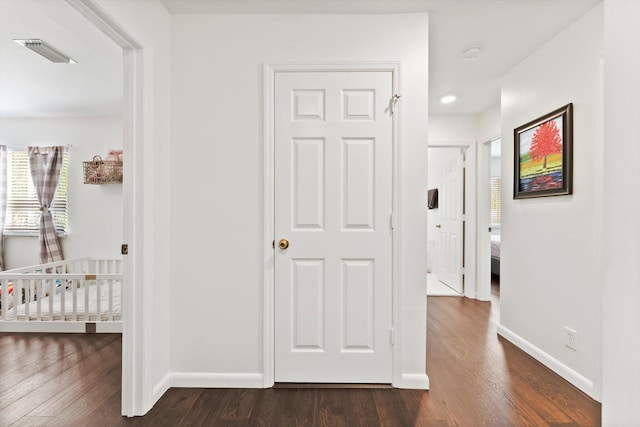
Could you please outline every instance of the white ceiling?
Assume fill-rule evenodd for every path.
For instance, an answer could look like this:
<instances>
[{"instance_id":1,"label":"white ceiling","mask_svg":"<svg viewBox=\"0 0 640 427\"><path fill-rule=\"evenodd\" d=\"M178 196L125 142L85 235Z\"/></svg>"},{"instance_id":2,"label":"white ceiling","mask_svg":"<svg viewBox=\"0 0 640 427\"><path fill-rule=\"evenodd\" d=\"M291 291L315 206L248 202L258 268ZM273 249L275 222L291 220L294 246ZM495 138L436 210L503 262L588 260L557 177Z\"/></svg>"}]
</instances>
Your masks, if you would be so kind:
<instances>
[{"instance_id":1,"label":"white ceiling","mask_svg":"<svg viewBox=\"0 0 640 427\"><path fill-rule=\"evenodd\" d=\"M597 4L601 0L160 0L172 14L195 13L397 13L430 12L430 114L478 114L499 102L500 78L510 69ZM62 0L0 0L0 116L74 115L115 115L121 112L122 74L121 50ZM77 60L78 64L53 64L13 42L13 38L40 38ZM461 52L470 45L481 45L483 50L479 58L471 61L462 59ZM443 105L438 101L441 95L454 93L459 99L453 104Z\"/></svg>"},{"instance_id":2,"label":"white ceiling","mask_svg":"<svg viewBox=\"0 0 640 427\"><path fill-rule=\"evenodd\" d=\"M123 73L122 62L122 50L63 0L0 0L0 117L90 116L118 116L122 114ZM13 41L13 39L24 39L38 38L75 60L77 64L63 64L53 63Z\"/></svg>"}]
</instances>

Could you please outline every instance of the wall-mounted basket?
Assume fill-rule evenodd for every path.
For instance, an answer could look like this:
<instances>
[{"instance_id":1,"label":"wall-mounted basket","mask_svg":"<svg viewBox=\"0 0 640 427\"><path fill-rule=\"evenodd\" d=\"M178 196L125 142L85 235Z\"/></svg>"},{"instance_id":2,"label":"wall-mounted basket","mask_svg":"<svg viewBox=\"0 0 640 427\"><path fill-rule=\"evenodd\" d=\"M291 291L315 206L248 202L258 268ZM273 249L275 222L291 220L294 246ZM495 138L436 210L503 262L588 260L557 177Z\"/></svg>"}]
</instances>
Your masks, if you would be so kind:
<instances>
[{"instance_id":1,"label":"wall-mounted basket","mask_svg":"<svg viewBox=\"0 0 640 427\"><path fill-rule=\"evenodd\" d=\"M102 184L123 183L123 162L121 161L104 160L99 156L94 156L92 161L83 161L84 181L85 184Z\"/></svg>"}]
</instances>

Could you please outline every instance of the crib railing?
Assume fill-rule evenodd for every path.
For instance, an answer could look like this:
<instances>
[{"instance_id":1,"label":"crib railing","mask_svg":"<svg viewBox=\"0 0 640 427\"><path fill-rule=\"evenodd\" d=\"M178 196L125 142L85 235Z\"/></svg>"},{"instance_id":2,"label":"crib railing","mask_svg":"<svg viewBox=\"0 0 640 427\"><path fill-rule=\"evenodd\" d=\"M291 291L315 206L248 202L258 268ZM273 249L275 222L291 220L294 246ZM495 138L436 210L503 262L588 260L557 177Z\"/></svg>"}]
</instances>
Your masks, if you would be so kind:
<instances>
[{"instance_id":1,"label":"crib railing","mask_svg":"<svg viewBox=\"0 0 640 427\"><path fill-rule=\"evenodd\" d=\"M20 273L33 273L52 272L58 273L109 274L122 274L122 259L109 259L85 257L71 259L24 267L4 271L0 271L0 277L7 274Z\"/></svg>"},{"instance_id":2,"label":"crib railing","mask_svg":"<svg viewBox=\"0 0 640 427\"><path fill-rule=\"evenodd\" d=\"M122 276L122 262L118 259L102 259L83 257L0 272L0 322L35 322L39 321L58 322L112 322L120 320L120 315Z\"/></svg>"}]
</instances>

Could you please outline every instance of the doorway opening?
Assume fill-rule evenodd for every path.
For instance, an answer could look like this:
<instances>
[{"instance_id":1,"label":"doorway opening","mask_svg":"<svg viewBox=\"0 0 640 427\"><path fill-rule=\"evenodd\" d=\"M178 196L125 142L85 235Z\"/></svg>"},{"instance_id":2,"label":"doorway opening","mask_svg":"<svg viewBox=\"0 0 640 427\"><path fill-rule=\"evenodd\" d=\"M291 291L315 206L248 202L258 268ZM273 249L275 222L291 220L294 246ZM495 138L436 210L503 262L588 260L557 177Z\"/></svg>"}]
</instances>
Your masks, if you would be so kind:
<instances>
[{"instance_id":1,"label":"doorway opening","mask_svg":"<svg viewBox=\"0 0 640 427\"><path fill-rule=\"evenodd\" d=\"M46 146L58 141L73 148L69 152L70 160L76 165L93 158L96 154L106 158L110 151L115 154L122 148L132 160L138 137L132 129L141 125L140 117L133 114L134 99L131 79L134 74L130 55L126 50L135 48L132 44L120 43L107 31L106 14L100 15L101 9L90 0L60 0L43 6L40 2L12 2L3 12L18 13L13 18L3 20L14 27L21 31L34 27L43 39L52 40L77 60L71 73L53 73L48 63L41 58L22 55L35 65L20 68L18 60L11 56L8 61L19 70L23 81L46 83L42 89L30 87L28 93L55 100L53 104L44 103L41 110L29 112L34 118L12 127L21 134L25 144L31 145L34 140L46 141ZM87 186L83 184L82 168L69 168L69 223L71 231L62 242L65 259L93 256L104 258L117 258L122 241L133 244L131 219L138 216L132 205L132 197L136 179L131 173L134 161L126 161L124 174L128 177L122 185L102 186ZM131 325L132 280L131 273L133 264L124 261L123 272L124 278L119 287L123 293L120 315L122 320L123 358L123 378L133 383L129 360L133 359ZM134 415L127 407L133 386L123 388L123 413ZM55 291L62 300L77 287L68 283ZM88 322L85 331L90 332L100 331L96 323ZM64 89L64 96L49 93L47 86L54 90ZM67 28L74 28L74 37L69 37ZM108 223L112 228L108 230L98 224ZM98 297L94 301L99 308L102 300ZM16 91L19 85L5 85ZM113 229L122 230L122 234L113 233ZM30 77L24 80L28 69ZM140 335L136 335L136 341L140 341Z\"/></svg>"},{"instance_id":2,"label":"doorway opening","mask_svg":"<svg viewBox=\"0 0 640 427\"><path fill-rule=\"evenodd\" d=\"M443 174L442 168L451 170L453 164L458 163L452 158L462 152L462 175L458 179L463 185L457 189L458 210L461 224L459 238L455 239L461 245L457 266L460 270L462 287L457 293L464 297L488 301L490 297L490 283L486 283L484 289L479 279L478 242L478 217L481 213L478 209L478 195L481 186L478 187L482 145L474 141L454 141L450 142L430 141L428 148L428 189L435 190L439 176ZM427 243L428 271L437 271L434 264L438 261L436 231L442 231L443 223L438 221L441 215L433 209L429 209L427 219L428 236ZM445 150L449 148L452 157L447 163L440 166L431 164L439 155L437 150ZM428 191L425 200L428 206ZM426 284L434 283L433 279ZM427 288L427 296L431 293ZM427 280L433 276L427 275ZM434 290L432 296L437 295ZM440 228L436 227L440 223Z\"/></svg>"},{"instance_id":3,"label":"doorway opening","mask_svg":"<svg viewBox=\"0 0 640 427\"><path fill-rule=\"evenodd\" d=\"M501 209L502 189L501 166L501 139L497 138L490 142L490 158L489 171L490 202L489 206L490 212L490 229L491 251L491 282L499 284L500 271L501 231Z\"/></svg>"},{"instance_id":4,"label":"doorway opening","mask_svg":"<svg viewBox=\"0 0 640 427\"><path fill-rule=\"evenodd\" d=\"M427 200L428 210L428 225L427 242L428 246L427 265L427 296L463 296L465 292L465 236L467 236L465 191L466 177L465 162L467 147L429 147L428 160L428 188Z\"/></svg>"},{"instance_id":5,"label":"doorway opening","mask_svg":"<svg viewBox=\"0 0 640 427\"><path fill-rule=\"evenodd\" d=\"M496 137L480 144L478 183L478 291L485 296L488 301L492 295L496 293L499 284L501 255L501 212L502 190L501 163L501 137Z\"/></svg>"}]
</instances>

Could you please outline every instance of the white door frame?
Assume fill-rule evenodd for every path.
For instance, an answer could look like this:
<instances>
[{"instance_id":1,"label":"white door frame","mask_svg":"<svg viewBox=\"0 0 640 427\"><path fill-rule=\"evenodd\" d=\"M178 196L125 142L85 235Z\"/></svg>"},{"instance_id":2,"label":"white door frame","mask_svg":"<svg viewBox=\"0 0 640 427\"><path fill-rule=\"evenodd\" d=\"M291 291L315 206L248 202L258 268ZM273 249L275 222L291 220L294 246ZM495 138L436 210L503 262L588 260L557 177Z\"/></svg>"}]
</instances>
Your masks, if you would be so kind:
<instances>
[{"instance_id":1,"label":"white door frame","mask_svg":"<svg viewBox=\"0 0 640 427\"><path fill-rule=\"evenodd\" d=\"M476 141L455 141L451 142L431 141L427 144L429 148L462 148L466 149L465 155L464 204L465 208L464 223L464 296L473 299L485 300L477 282L477 207L476 202L477 180L476 176L477 166L477 145Z\"/></svg>"},{"instance_id":2,"label":"white door frame","mask_svg":"<svg viewBox=\"0 0 640 427\"><path fill-rule=\"evenodd\" d=\"M127 155L124 163L123 200L123 243L129 244L129 255L123 257L123 288L122 325L122 375L121 414L125 416L144 415L153 405L150 379L151 359L149 339L152 335L150 329L151 322L145 321L151 313L143 296L144 284L143 265L147 236L143 233L145 212L152 212L150 200L141 197L144 173L154 169L149 156L143 156L143 147L152 143L143 132L143 119L146 109L143 95L144 79L143 66L150 66L143 58L143 46L132 37L97 4L95 0L64 0L85 17L102 32L123 49L123 82L124 86L123 99L123 149Z\"/></svg>"},{"instance_id":3,"label":"white door frame","mask_svg":"<svg viewBox=\"0 0 640 427\"><path fill-rule=\"evenodd\" d=\"M275 73L282 72L392 72L392 94L398 94L400 86L400 64L396 62L362 63L321 62L319 63L265 63L263 69L264 101L264 142L263 149L264 185L263 189L264 221L263 252L264 256L263 317L263 384L266 389L274 385L274 322L275 306L274 291L275 255L272 244L275 240L274 219L275 215L274 208L275 189L274 180L274 131ZM398 320L399 312L399 269L398 252L399 244L397 235L394 231L392 244L393 318L393 322L395 341L392 354L393 364L393 385L400 384L402 380L400 370L401 346L398 338L402 336L400 329L401 324ZM393 218L399 218L399 204L398 200L399 188L399 120L400 106L396 105L393 117L393 189Z\"/></svg>"}]
</instances>

